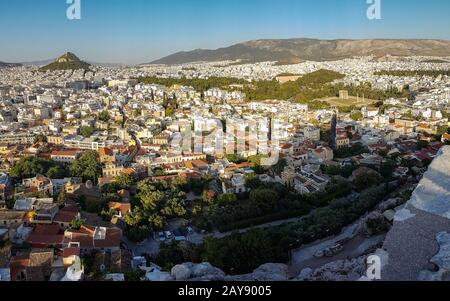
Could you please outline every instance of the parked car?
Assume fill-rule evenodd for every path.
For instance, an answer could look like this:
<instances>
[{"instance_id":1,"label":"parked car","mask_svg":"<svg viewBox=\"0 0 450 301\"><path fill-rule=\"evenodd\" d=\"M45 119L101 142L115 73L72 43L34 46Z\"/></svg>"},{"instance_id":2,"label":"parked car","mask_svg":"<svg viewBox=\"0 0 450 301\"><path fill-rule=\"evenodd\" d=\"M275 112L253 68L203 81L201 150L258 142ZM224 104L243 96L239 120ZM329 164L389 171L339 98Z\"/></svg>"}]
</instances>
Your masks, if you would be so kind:
<instances>
[{"instance_id":1,"label":"parked car","mask_svg":"<svg viewBox=\"0 0 450 301\"><path fill-rule=\"evenodd\" d=\"M166 231L164 232L166 239L168 239L169 240L173 238L173 235L171 231Z\"/></svg>"},{"instance_id":2,"label":"parked car","mask_svg":"<svg viewBox=\"0 0 450 301\"><path fill-rule=\"evenodd\" d=\"M173 235L174 235L176 241L186 241L187 229L181 228L173 231Z\"/></svg>"},{"instance_id":3,"label":"parked car","mask_svg":"<svg viewBox=\"0 0 450 301\"><path fill-rule=\"evenodd\" d=\"M163 232L159 232L158 235L160 241L165 241L166 238Z\"/></svg>"},{"instance_id":4,"label":"parked car","mask_svg":"<svg viewBox=\"0 0 450 301\"><path fill-rule=\"evenodd\" d=\"M193 234L194 232L192 228L193 227L187 227L186 229L188 234Z\"/></svg>"}]
</instances>

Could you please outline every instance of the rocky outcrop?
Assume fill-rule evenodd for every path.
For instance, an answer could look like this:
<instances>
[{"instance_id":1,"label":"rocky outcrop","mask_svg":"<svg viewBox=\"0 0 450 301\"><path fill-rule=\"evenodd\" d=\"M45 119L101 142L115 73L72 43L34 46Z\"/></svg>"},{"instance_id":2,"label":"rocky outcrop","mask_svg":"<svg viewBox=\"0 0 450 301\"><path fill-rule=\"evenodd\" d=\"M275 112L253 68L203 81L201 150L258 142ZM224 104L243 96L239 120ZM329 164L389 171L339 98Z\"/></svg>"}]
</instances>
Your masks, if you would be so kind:
<instances>
[{"instance_id":1,"label":"rocky outcrop","mask_svg":"<svg viewBox=\"0 0 450 301\"><path fill-rule=\"evenodd\" d=\"M447 236L441 233L447 233L450 228L450 146L444 146L436 156L413 193L410 199L402 210L398 211L394 218L394 225L387 235L384 243L383 248L389 255L389 263L383 268L381 273L383 281L414 281L440 278L447 279L446 264L446 258L450 252L446 242ZM438 270L434 265L439 266Z\"/></svg>"},{"instance_id":2,"label":"rocky outcrop","mask_svg":"<svg viewBox=\"0 0 450 301\"><path fill-rule=\"evenodd\" d=\"M174 266L171 271L171 276L177 281L223 281L225 277L225 273L221 270L213 266L209 263L205 262L205 263L196 264L190 263L185 263L178 265Z\"/></svg>"},{"instance_id":3,"label":"rocky outcrop","mask_svg":"<svg viewBox=\"0 0 450 301\"><path fill-rule=\"evenodd\" d=\"M187 280L191 278L192 273L191 268L192 270L193 264L191 263L186 263L178 265L177 265L172 268L171 272L171 276L174 277L175 280L179 281L183 281Z\"/></svg>"},{"instance_id":4,"label":"rocky outcrop","mask_svg":"<svg viewBox=\"0 0 450 301\"><path fill-rule=\"evenodd\" d=\"M213 266L207 262L197 264L185 263L174 266L171 271L169 280L184 281L285 281L289 280L288 266L284 264L272 264L274 263L265 264L254 270L253 273L242 275L227 275L221 270ZM158 276L164 272L159 272ZM155 279L160 277L154 277Z\"/></svg>"},{"instance_id":5,"label":"rocky outcrop","mask_svg":"<svg viewBox=\"0 0 450 301\"><path fill-rule=\"evenodd\" d=\"M434 265L433 267L438 271L434 271L426 270L422 271L419 276L419 281L450 281L450 234L446 232L442 232L437 235L436 239L440 248L439 252L429 261Z\"/></svg>"},{"instance_id":6,"label":"rocky outcrop","mask_svg":"<svg viewBox=\"0 0 450 301\"><path fill-rule=\"evenodd\" d=\"M329 263L315 270L308 268L305 269L294 279L300 281L356 281L362 278L366 273L366 258L367 257L363 256L358 258L349 260L341 260Z\"/></svg>"},{"instance_id":7,"label":"rocky outcrop","mask_svg":"<svg viewBox=\"0 0 450 301\"><path fill-rule=\"evenodd\" d=\"M215 267L214 267L209 263L205 262L205 263L198 264L193 266L192 270L192 274L194 278L194 279L199 280L218 281L222 281L225 277L225 273L221 270Z\"/></svg>"},{"instance_id":8,"label":"rocky outcrop","mask_svg":"<svg viewBox=\"0 0 450 301\"><path fill-rule=\"evenodd\" d=\"M255 270L250 274L241 275L233 276L227 276L225 279L228 281L285 281L289 280L288 266L284 264L279 264L269 263L261 266Z\"/></svg>"}]
</instances>

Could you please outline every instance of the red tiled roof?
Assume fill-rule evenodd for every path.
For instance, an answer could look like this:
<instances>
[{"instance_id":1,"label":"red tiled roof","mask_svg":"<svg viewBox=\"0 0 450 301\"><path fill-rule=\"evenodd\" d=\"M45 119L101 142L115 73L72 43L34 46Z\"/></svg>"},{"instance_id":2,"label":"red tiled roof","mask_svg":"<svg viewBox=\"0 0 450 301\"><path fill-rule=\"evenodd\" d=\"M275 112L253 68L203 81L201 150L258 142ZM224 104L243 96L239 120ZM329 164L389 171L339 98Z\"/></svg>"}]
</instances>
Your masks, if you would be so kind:
<instances>
[{"instance_id":1,"label":"red tiled roof","mask_svg":"<svg viewBox=\"0 0 450 301\"><path fill-rule=\"evenodd\" d=\"M78 213L79 213L77 208L74 206L70 206L72 207L66 207L60 210L55 216L54 221L57 222L68 223L72 221L77 218Z\"/></svg>"},{"instance_id":2,"label":"red tiled roof","mask_svg":"<svg viewBox=\"0 0 450 301\"><path fill-rule=\"evenodd\" d=\"M64 235L40 235L32 233L26 240L29 243L34 247L37 248L41 248L46 247L50 245L62 246L63 241L64 239Z\"/></svg>"},{"instance_id":3,"label":"red tiled roof","mask_svg":"<svg viewBox=\"0 0 450 301\"><path fill-rule=\"evenodd\" d=\"M113 154L114 154L112 150L108 148L100 148L98 151L99 155L102 156L113 156Z\"/></svg>"},{"instance_id":4,"label":"red tiled roof","mask_svg":"<svg viewBox=\"0 0 450 301\"><path fill-rule=\"evenodd\" d=\"M63 251L63 255L62 253L63 258L65 258L73 256L80 256L80 248L76 247L68 247L70 248L65 248Z\"/></svg>"},{"instance_id":5,"label":"red tiled roof","mask_svg":"<svg viewBox=\"0 0 450 301\"><path fill-rule=\"evenodd\" d=\"M128 203L110 202L108 205L110 210L111 209L112 209L120 211L125 214L129 212L131 209L131 205L132 204Z\"/></svg>"},{"instance_id":6,"label":"red tiled roof","mask_svg":"<svg viewBox=\"0 0 450 301\"><path fill-rule=\"evenodd\" d=\"M80 242L80 248L105 248L120 247L120 242L122 237L122 233L120 229L112 228L106 228L106 234L105 239L94 240L95 227L82 226L79 231L75 231L71 230L66 232L67 233L63 241L67 243L74 242Z\"/></svg>"},{"instance_id":7,"label":"red tiled roof","mask_svg":"<svg viewBox=\"0 0 450 301\"><path fill-rule=\"evenodd\" d=\"M51 154L51 156L71 156L75 157L79 152L80 151L74 150L61 150L59 151L53 151Z\"/></svg>"},{"instance_id":8,"label":"red tiled roof","mask_svg":"<svg viewBox=\"0 0 450 301\"><path fill-rule=\"evenodd\" d=\"M55 235L59 233L60 232L60 228L59 225L53 224L51 225L37 225L32 233L33 234L41 236L42 235Z\"/></svg>"}]
</instances>

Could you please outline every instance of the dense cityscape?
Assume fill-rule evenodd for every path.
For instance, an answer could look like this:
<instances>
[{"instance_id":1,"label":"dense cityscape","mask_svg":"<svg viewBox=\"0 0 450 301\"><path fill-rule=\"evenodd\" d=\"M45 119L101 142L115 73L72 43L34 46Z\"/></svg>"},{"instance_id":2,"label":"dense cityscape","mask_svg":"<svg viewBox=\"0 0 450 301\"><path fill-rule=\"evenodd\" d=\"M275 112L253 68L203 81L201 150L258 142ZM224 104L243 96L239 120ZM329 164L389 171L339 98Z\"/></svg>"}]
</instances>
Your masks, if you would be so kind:
<instances>
[{"instance_id":1,"label":"dense cityscape","mask_svg":"<svg viewBox=\"0 0 450 301\"><path fill-rule=\"evenodd\" d=\"M386 299L387 291L398 283L402 296L424 289L434 293L441 283L450 281L450 34L450 2L437 0L314 0L248 0L156 1L18 0L0 2L0 262L0 291L32 297L77 296L123 299L139 294L145 297L212 299L219 297L298 297L322 295Z\"/></svg>"},{"instance_id":2,"label":"dense cityscape","mask_svg":"<svg viewBox=\"0 0 450 301\"><path fill-rule=\"evenodd\" d=\"M0 235L1 239L1 279L45 281L113 280L117 281L224 280L357 280L365 276L366 257L380 249L394 221L405 214L405 205L432 162L450 141L449 126L450 77L442 70L450 70L450 62L426 57L359 57L335 61L280 65L275 62L250 63L238 61L121 67L88 66L71 53L65 53L49 67L17 66L0 69L1 125L0 145L1 165ZM261 164L272 153L279 155L272 165ZM276 134L271 125L276 120L280 130ZM83 69L68 68L72 63ZM238 149L239 139L246 140Z\"/></svg>"}]
</instances>

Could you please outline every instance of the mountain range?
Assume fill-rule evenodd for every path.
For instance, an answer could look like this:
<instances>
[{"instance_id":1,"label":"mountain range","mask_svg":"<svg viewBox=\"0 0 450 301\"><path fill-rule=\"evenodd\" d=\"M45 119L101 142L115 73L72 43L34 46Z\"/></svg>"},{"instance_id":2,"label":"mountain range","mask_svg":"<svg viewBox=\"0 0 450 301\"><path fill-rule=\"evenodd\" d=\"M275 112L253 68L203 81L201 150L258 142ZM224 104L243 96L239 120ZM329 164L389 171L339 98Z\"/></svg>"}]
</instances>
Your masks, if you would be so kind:
<instances>
[{"instance_id":1,"label":"mountain range","mask_svg":"<svg viewBox=\"0 0 450 301\"><path fill-rule=\"evenodd\" d=\"M12 63L0 62L0 68L6 68L15 67L19 67L22 65L18 63Z\"/></svg>"},{"instance_id":2,"label":"mountain range","mask_svg":"<svg viewBox=\"0 0 450 301\"><path fill-rule=\"evenodd\" d=\"M420 56L443 57L450 56L450 41L444 40L409 39L382 39L348 40L344 39L334 40L325 40L301 38L294 39L273 39L255 40L237 44L224 48L213 50L200 49L184 52L179 52L157 60L150 63L153 64L179 64L204 61L211 62L216 61L235 60L239 60L251 62L272 61L277 61L281 63L298 63L302 61L326 61L343 59L358 56L372 56L381 57L389 55L394 56Z\"/></svg>"}]
</instances>

